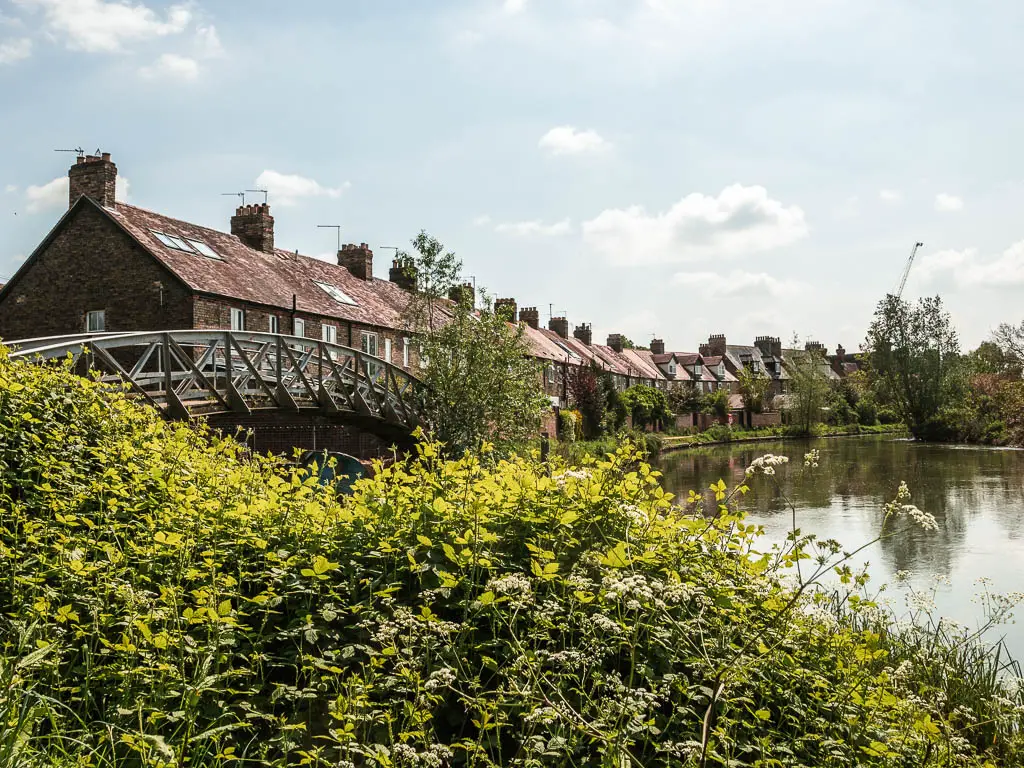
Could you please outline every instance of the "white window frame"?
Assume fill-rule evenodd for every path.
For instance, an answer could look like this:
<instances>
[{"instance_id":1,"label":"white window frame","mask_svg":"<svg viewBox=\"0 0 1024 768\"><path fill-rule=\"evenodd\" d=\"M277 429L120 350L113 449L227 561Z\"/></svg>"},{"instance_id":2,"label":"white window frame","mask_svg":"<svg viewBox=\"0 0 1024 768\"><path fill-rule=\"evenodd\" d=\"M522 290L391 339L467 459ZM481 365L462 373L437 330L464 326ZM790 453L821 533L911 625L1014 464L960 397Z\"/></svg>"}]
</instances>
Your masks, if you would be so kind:
<instances>
[{"instance_id":1,"label":"white window frame","mask_svg":"<svg viewBox=\"0 0 1024 768\"><path fill-rule=\"evenodd\" d=\"M384 342L384 360L390 364L392 360L392 341L389 337L385 337Z\"/></svg>"},{"instance_id":2,"label":"white window frame","mask_svg":"<svg viewBox=\"0 0 1024 768\"><path fill-rule=\"evenodd\" d=\"M304 319L300 318L294 318L293 323L293 331L292 335L298 337L305 337L305 323Z\"/></svg>"},{"instance_id":3,"label":"white window frame","mask_svg":"<svg viewBox=\"0 0 1024 768\"><path fill-rule=\"evenodd\" d=\"M106 330L105 325L105 310L91 310L86 312L85 327L86 332L90 333L97 332L102 332ZM93 323L98 318L98 324Z\"/></svg>"},{"instance_id":4,"label":"white window frame","mask_svg":"<svg viewBox=\"0 0 1024 768\"><path fill-rule=\"evenodd\" d=\"M328 323L323 323L321 327L321 339L325 342L335 344L337 343L337 336L338 326Z\"/></svg>"},{"instance_id":5,"label":"white window frame","mask_svg":"<svg viewBox=\"0 0 1024 768\"><path fill-rule=\"evenodd\" d=\"M408 368L410 364L410 339L406 337L402 339L403 345L402 353L403 367Z\"/></svg>"},{"instance_id":6,"label":"white window frame","mask_svg":"<svg viewBox=\"0 0 1024 768\"><path fill-rule=\"evenodd\" d=\"M268 321L268 329L271 334L278 334L280 327L279 323L280 323L278 315L270 315Z\"/></svg>"},{"instance_id":7,"label":"white window frame","mask_svg":"<svg viewBox=\"0 0 1024 768\"><path fill-rule=\"evenodd\" d=\"M230 307L230 327L232 331L245 331L245 310L240 308Z\"/></svg>"},{"instance_id":8,"label":"white window frame","mask_svg":"<svg viewBox=\"0 0 1024 768\"><path fill-rule=\"evenodd\" d=\"M375 357L379 356L378 334L374 332L362 331L360 340L361 346L361 351L367 354Z\"/></svg>"}]
</instances>

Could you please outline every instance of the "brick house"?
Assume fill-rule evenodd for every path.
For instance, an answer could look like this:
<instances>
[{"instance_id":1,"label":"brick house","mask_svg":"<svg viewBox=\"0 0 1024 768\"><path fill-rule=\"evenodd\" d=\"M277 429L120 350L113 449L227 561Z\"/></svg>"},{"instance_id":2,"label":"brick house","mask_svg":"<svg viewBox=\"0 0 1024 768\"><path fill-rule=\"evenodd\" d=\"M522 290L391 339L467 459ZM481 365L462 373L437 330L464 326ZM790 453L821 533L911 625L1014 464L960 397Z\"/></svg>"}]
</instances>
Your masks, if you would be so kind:
<instances>
[{"instance_id":1,"label":"brick house","mask_svg":"<svg viewBox=\"0 0 1024 768\"><path fill-rule=\"evenodd\" d=\"M95 331L139 331L219 328L287 334L349 345L411 370L419 366L418 348L402 318L409 299L410 278L394 263L387 281L373 276L373 253L366 244L342 246L334 264L275 247L273 217L267 204L240 206L230 220L230 232L215 231L115 200L117 169L108 154L78 158L69 171L69 209L0 292L0 338L17 339Z\"/></svg>"}]
</instances>

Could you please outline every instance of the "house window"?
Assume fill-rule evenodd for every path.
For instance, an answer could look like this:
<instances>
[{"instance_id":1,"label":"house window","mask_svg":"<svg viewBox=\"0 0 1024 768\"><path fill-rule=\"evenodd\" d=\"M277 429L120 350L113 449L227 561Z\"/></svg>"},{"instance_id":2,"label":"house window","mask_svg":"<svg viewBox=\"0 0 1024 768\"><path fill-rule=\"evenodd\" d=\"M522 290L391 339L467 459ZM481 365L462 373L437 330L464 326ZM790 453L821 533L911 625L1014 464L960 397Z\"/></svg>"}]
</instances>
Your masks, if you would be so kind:
<instances>
[{"instance_id":1,"label":"house window","mask_svg":"<svg viewBox=\"0 0 1024 768\"><path fill-rule=\"evenodd\" d=\"M374 356L378 356L378 339L376 333L362 332L361 335L361 348L364 353Z\"/></svg>"},{"instance_id":2,"label":"house window","mask_svg":"<svg viewBox=\"0 0 1024 768\"><path fill-rule=\"evenodd\" d=\"M334 344L337 343L337 326L325 323L321 327L322 333L322 341Z\"/></svg>"},{"instance_id":3,"label":"house window","mask_svg":"<svg viewBox=\"0 0 1024 768\"><path fill-rule=\"evenodd\" d=\"M410 363L410 338L403 338L402 342L403 344L403 359L402 357L404 367L408 368Z\"/></svg>"},{"instance_id":4,"label":"house window","mask_svg":"<svg viewBox=\"0 0 1024 768\"><path fill-rule=\"evenodd\" d=\"M279 334L279 318L275 315L270 315L269 318L269 332L273 334Z\"/></svg>"},{"instance_id":5,"label":"house window","mask_svg":"<svg viewBox=\"0 0 1024 768\"><path fill-rule=\"evenodd\" d=\"M305 337L305 323L303 319L299 318L295 318L293 321L293 336L301 337Z\"/></svg>"},{"instance_id":6,"label":"house window","mask_svg":"<svg viewBox=\"0 0 1024 768\"><path fill-rule=\"evenodd\" d=\"M390 364L392 359L392 340L389 338L385 338L384 343L384 360Z\"/></svg>"},{"instance_id":7,"label":"house window","mask_svg":"<svg viewBox=\"0 0 1024 768\"><path fill-rule=\"evenodd\" d=\"M336 286L325 282L315 281L311 281L338 303L357 306L357 302Z\"/></svg>"},{"instance_id":8,"label":"house window","mask_svg":"<svg viewBox=\"0 0 1024 768\"><path fill-rule=\"evenodd\" d=\"M245 331L245 313L243 309L235 308L230 308L230 326L232 331Z\"/></svg>"},{"instance_id":9,"label":"house window","mask_svg":"<svg viewBox=\"0 0 1024 768\"><path fill-rule=\"evenodd\" d=\"M86 312L86 332L101 332L105 330L105 310L95 310Z\"/></svg>"},{"instance_id":10,"label":"house window","mask_svg":"<svg viewBox=\"0 0 1024 768\"><path fill-rule=\"evenodd\" d=\"M670 376L675 376L677 372L677 367L675 362L669 362L668 367L668 372Z\"/></svg>"},{"instance_id":11,"label":"house window","mask_svg":"<svg viewBox=\"0 0 1024 768\"><path fill-rule=\"evenodd\" d=\"M725 367L723 363L720 363L718 367L718 375L720 378L724 377L725 373Z\"/></svg>"},{"instance_id":12,"label":"house window","mask_svg":"<svg viewBox=\"0 0 1024 768\"><path fill-rule=\"evenodd\" d=\"M548 364L545 366L546 374L546 379L549 384L555 384L555 368L553 364Z\"/></svg>"}]
</instances>

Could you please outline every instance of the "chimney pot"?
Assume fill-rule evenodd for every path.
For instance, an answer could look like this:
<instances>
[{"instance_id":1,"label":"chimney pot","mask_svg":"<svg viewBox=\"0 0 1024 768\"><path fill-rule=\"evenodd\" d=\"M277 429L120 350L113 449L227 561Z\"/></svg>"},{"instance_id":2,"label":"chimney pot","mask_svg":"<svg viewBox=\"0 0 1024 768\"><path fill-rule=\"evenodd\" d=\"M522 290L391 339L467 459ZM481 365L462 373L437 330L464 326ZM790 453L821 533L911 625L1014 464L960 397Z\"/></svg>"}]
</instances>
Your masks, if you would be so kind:
<instances>
[{"instance_id":1,"label":"chimney pot","mask_svg":"<svg viewBox=\"0 0 1024 768\"><path fill-rule=\"evenodd\" d=\"M650 350L652 354L656 355L660 355L665 353L665 344L663 339L658 339L656 338L651 340L650 346Z\"/></svg>"},{"instance_id":2,"label":"chimney pot","mask_svg":"<svg viewBox=\"0 0 1024 768\"><path fill-rule=\"evenodd\" d=\"M536 307L526 307L521 309L520 308L519 317L520 322L525 323L534 330L539 329L539 313Z\"/></svg>"},{"instance_id":3,"label":"chimney pot","mask_svg":"<svg viewBox=\"0 0 1024 768\"><path fill-rule=\"evenodd\" d=\"M567 318L563 317L552 317L549 321L549 329L557 334L564 339L568 339L569 329L569 324Z\"/></svg>"},{"instance_id":4,"label":"chimney pot","mask_svg":"<svg viewBox=\"0 0 1024 768\"><path fill-rule=\"evenodd\" d=\"M617 334L610 334L607 338L607 346L617 353L622 353L624 346L624 338L622 334L615 333Z\"/></svg>"}]
</instances>

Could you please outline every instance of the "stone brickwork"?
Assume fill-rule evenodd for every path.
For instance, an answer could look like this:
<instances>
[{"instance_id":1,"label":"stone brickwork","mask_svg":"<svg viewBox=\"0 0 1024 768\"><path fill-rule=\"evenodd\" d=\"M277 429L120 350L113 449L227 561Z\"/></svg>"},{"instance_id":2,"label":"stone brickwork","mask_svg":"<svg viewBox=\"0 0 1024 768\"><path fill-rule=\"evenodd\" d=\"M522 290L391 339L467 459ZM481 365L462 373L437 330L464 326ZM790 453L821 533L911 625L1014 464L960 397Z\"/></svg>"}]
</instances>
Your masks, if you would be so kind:
<instances>
[{"instance_id":1,"label":"stone brickwork","mask_svg":"<svg viewBox=\"0 0 1024 768\"><path fill-rule=\"evenodd\" d=\"M108 152L98 156L78 156L75 164L69 170L69 208L73 206L82 195L89 197L105 207L112 207L116 199L116 184L117 170Z\"/></svg>"},{"instance_id":2,"label":"stone brickwork","mask_svg":"<svg viewBox=\"0 0 1024 768\"><path fill-rule=\"evenodd\" d=\"M241 428L238 438L256 452L263 454L270 453L291 458L296 450L324 450L345 453L361 459L381 458L391 454L390 446L380 439L353 426L337 423L317 414L286 414L278 412L257 413L248 416L232 414L218 414L207 417L206 422L213 428L228 436L233 436Z\"/></svg>"},{"instance_id":3,"label":"stone brickwork","mask_svg":"<svg viewBox=\"0 0 1024 768\"><path fill-rule=\"evenodd\" d=\"M73 218L36 256L34 264L13 280L0 295L0 338L10 340L82 332L86 330L86 312L104 310L106 331L130 331L187 328L192 326L192 302L188 290L100 211L84 200Z\"/></svg>"},{"instance_id":4,"label":"stone brickwork","mask_svg":"<svg viewBox=\"0 0 1024 768\"><path fill-rule=\"evenodd\" d=\"M373 252L365 242L359 245L351 244L345 244L337 254L337 261L339 265L345 267L354 276L365 281L373 280Z\"/></svg>"},{"instance_id":5,"label":"stone brickwork","mask_svg":"<svg viewBox=\"0 0 1024 768\"><path fill-rule=\"evenodd\" d=\"M274 219L267 204L259 204L240 206L230 220L231 234L235 235L245 244L254 249L267 253L274 253Z\"/></svg>"}]
</instances>

